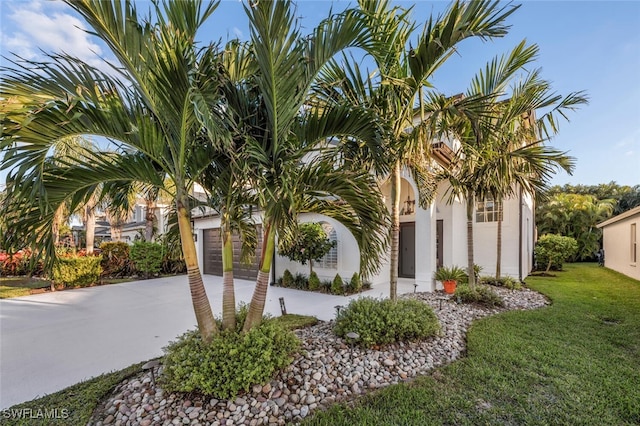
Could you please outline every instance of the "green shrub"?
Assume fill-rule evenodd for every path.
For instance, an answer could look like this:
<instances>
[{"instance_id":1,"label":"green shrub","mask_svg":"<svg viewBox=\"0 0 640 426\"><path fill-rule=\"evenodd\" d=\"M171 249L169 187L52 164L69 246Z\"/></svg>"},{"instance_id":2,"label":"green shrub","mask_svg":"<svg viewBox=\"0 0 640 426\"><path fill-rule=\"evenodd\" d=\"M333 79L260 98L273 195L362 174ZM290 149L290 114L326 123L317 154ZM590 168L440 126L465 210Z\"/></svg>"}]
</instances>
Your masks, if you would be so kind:
<instances>
[{"instance_id":1,"label":"green shrub","mask_svg":"<svg viewBox=\"0 0 640 426\"><path fill-rule=\"evenodd\" d=\"M336 274L336 275L333 280L331 286L331 293L337 295L344 294L344 283L342 279L339 274Z\"/></svg>"},{"instance_id":2,"label":"green shrub","mask_svg":"<svg viewBox=\"0 0 640 426\"><path fill-rule=\"evenodd\" d=\"M489 285L498 287L502 287L513 290L521 290L523 285L517 280L508 276L501 277L499 280L494 277L488 276L484 276L480 278L479 283L485 285Z\"/></svg>"},{"instance_id":3,"label":"green shrub","mask_svg":"<svg viewBox=\"0 0 640 426\"><path fill-rule=\"evenodd\" d=\"M360 292L362 289L362 285L363 287L362 281L358 272L356 272L352 275L351 279L349 283L349 287L350 291L355 292Z\"/></svg>"},{"instance_id":4,"label":"green shrub","mask_svg":"<svg viewBox=\"0 0 640 426\"><path fill-rule=\"evenodd\" d=\"M457 286L454 296L456 299L463 303L474 303L489 307L500 307L504 306L504 302L501 297L487 286L483 285L476 285L473 290L469 285L464 284Z\"/></svg>"},{"instance_id":5,"label":"green shrub","mask_svg":"<svg viewBox=\"0 0 640 426\"><path fill-rule=\"evenodd\" d=\"M355 332L359 334L358 344L364 347L388 344L398 341L404 341L424 338L435 335L440 329L437 318L430 307L421 301L408 299L394 302L388 299L360 298L352 301L337 315L334 333L343 338L350 332Z\"/></svg>"},{"instance_id":6,"label":"green shrub","mask_svg":"<svg viewBox=\"0 0 640 426\"><path fill-rule=\"evenodd\" d=\"M101 266L103 275L113 277L122 276L126 276L131 273L130 248L128 244L124 242L103 242L100 247L102 258Z\"/></svg>"},{"instance_id":7,"label":"green shrub","mask_svg":"<svg viewBox=\"0 0 640 426\"><path fill-rule=\"evenodd\" d=\"M572 257L577 253L578 247L576 240L570 237L566 237L554 234L545 234L536 242L535 251L536 257L537 269L549 271L550 269L561 270L563 262Z\"/></svg>"},{"instance_id":8,"label":"green shrub","mask_svg":"<svg viewBox=\"0 0 640 426\"><path fill-rule=\"evenodd\" d=\"M66 287L86 287L98 282L102 271L101 266L102 256L70 256L59 258L53 269L53 280L55 284L62 285Z\"/></svg>"},{"instance_id":9,"label":"green shrub","mask_svg":"<svg viewBox=\"0 0 640 426\"><path fill-rule=\"evenodd\" d=\"M295 335L274 321L267 321L243 334L236 331L223 331L209 343L204 343L197 331L191 331L179 337L177 341L170 343L165 349L163 374L161 379L164 389L170 392L197 392L215 397L228 399L233 397L241 391L249 391L253 384L261 384L269 380L277 370L284 368L292 362L292 355L299 347L299 342Z\"/></svg>"},{"instance_id":10,"label":"green shrub","mask_svg":"<svg viewBox=\"0 0 640 426\"><path fill-rule=\"evenodd\" d=\"M321 285L320 290L325 293L331 293L332 282L333 281L329 279L325 279L321 281Z\"/></svg>"},{"instance_id":11,"label":"green shrub","mask_svg":"<svg viewBox=\"0 0 640 426\"><path fill-rule=\"evenodd\" d=\"M306 275L301 273L296 273L293 280L293 287L297 289L303 289L303 290L308 288L308 280Z\"/></svg>"},{"instance_id":12,"label":"green shrub","mask_svg":"<svg viewBox=\"0 0 640 426\"><path fill-rule=\"evenodd\" d=\"M282 287L284 287L288 288L292 287L294 282L294 278L291 272L287 269L285 269L282 279Z\"/></svg>"},{"instance_id":13,"label":"green shrub","mask_svg":"<svg viewBox=\"0 0 640 426\"><path fill-rule=\"evenodd\" d=\"M142 273L147 277L153 274L157 274L160 272L163 258L163 249L161 245L153 242L137 241L136 240L130 250L130 258L136 270Z\"/></svg>"},{"instance_id":14,"label":"green shrub","mask_svg":"<svg viewBox=\"0 0 640 426\"><path fill-rule=\"evenodd\" d=\"M320 289L321 283L319 278L315 271L312 271L309 277L308 284L308 289L314 291L316 291Z\"/></svg>"}]
</instances>

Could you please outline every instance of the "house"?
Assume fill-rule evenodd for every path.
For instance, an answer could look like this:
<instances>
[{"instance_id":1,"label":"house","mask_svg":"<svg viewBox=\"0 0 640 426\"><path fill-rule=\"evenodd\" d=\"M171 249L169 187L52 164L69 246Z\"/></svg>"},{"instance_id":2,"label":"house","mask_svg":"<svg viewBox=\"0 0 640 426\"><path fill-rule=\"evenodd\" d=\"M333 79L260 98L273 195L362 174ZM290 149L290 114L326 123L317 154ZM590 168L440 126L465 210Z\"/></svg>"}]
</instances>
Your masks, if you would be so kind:
<instances>
[{"instance_id":1,"label":"house","mask_svg":"<svg viewBox=\"0 0 640 426\"><path fill-rule=\"evenodd\" d=\"M401 183L401 200L399 265L398 276L415 283L418 291L432 291L437 288L432 276L437 267L444 265L467 266L467 231L466 208L464 200L447 203L444 198L448 183L440 183L435 201L425 210L416 203L417 187L409 173L403 172ZM532 270L535 232L534 201L532 197L520 191L518 195L499 203L489 200L480 200L474 208L474 253L475 263L481 266L485 274L491 275L495 273L497 253L497 220L502 214L502 274L521 280ZM321 279L332 279L337 273L347 280L359 269L359 250L355 239L344 226L331 218L317 214L303 214L298 218L302 222L317 222L323 225L329 238L338 244L319 262L314 262L314 270ZM222 275L220 220L214 210L194 211L193 222L199 263L204 274ZM259 251L252 265L239 264L240 240L234 236L234 277L252 280L257 277ZM276 255L272 270L272 280L281 276L286 268L293 272L308 273L308 267ZM377 274L367 278L374 288L387 289L390 280L388 255ZM450 160L451 149L435 145L433 150L435 159L440 162ZM390 200L390 184L385 183L380 186L385 200ZM259 226L261 219L259 213L253 213L254 222Z\"/></svg>"},{"instance_id":2,"label":"house","mask_svg":"<svg viewBox=\"0 0 640 426\"><path fill-rule=\"evenodd\" d=\"M640 269L637 264L637 244L640 233L638 225L640 222L640 207L635 208L613 217L596 225L603 231L603 246L605 257L605 266L633 278L640 280Z\"/></svg>"}]
</instances>

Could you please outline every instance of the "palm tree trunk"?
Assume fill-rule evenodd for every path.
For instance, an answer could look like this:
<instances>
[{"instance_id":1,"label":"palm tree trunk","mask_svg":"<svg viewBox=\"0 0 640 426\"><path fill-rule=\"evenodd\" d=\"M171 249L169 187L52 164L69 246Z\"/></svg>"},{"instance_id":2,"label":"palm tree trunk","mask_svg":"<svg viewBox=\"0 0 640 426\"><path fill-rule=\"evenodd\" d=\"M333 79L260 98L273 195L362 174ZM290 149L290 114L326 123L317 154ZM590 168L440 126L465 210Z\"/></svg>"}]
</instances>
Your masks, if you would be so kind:
<instances>
[{"instance_id":1,"label":"palm tree trunk","mask_svg":"<svg viewBox=\"0 0 640 426\"><path fill-rule=\"evenodd\" d=\"M252 328L260 324L263 316L269 279L269 275L275 247L275 232L270 221L265 221L263 237L263 244L256 285L249 308L249 311L243 327L243 332L247 332Z\"/></svg>"},{"instance_id":2,"label":"palm tree trunk","mask_svg":"<svg viewBox=\"0 0 640 426\"><path fill-rule=\"evenodd\" d=\"M92 203L88 203L85 208L85 221L86 253L89 255L93 254L94 249L95 235L95 227L96 223L95 214L95 205Z\"/></svg>"},{"instance_id":3,"label":"palm tree trunk","mask_svg":"<svg viewBox=\"0 0 640 426\"><path fill-rule=\"evenodd\" d=\"M186 196L176 196L176 204L179 228L182 245L183 253L187 269L189 285L198 328L204 341L210 341L213 336L218 333L218 329L214 319L210 304L206 292L198 264L194 240L190 223L189 211L187 210Z\"/></svg>"},{"instance_id":4,"label":"palm tree trunk","mask_svg":"<svg viewBox=\"0 0 640 426\"><path fill-rule=\"evenodd\" d=\"M154 208L154 200L148 198L145 200L146 204L145 225L145 241L151 242L153 238L153 230L155 217Z\"/></svg>"},{"instance_id":5,"label":"palm tree trunk","mask_svg":"<svg viewBox=\"0 0 640 426\"><path fill-rule=\"evenodd\" d=\"M498 212L497 231L497 245L496 250L497 254L496 263L496 272L495 276L496 280L499 280L501 276L501 267L502 245L502 212L500 207Z\"/></svg>"},{"instance_id":6,"label":"palm tree trunk","mask_svg":"<svg viewBox=\"0 0 640 426\"><path fill-rule=\"evenodd\" d=\"M63 220L64 206L61 204L55 212L54 216L52 229L54 240L54 245L57 247L60 243L60 229L62 225Z\"/></svg>"},{"instance_id":7,"label":"palm tree trunk","mask_svg":"<svg viewBox=\"0 0 640 426\"><path fill-rule=\"evenodd\" d=\"M234 278L233 273L233 246L232 233L226 223L221 226L223 248L222 249L223 281L223 304L222 302L223 318L222 325L224 330L234 330L236 326Z\"/></svg>"},{"instance_id":8,"label":"palm tree trunk","mask_svg":"<svg viewBox=\"0 0 640 426\"><path fill-rule=\"evenodd\" d=\"M467 242L468 262L468 266L467 271L469 279L469 284L472 289L475 288L475 284L476 280L475 278L474 263L474 252L473 229L473 216L475 199L474 195L470 190L467 193L466 205L467 221Z\"/></svg>"},{"instance_id":9,"label":"palm tree trunk","mask_svg":"<svg viewBox=\"0 0 640 426\"><path fill-rule=\"evenodd\" d=\"M391 226L390 271L390 299L395 301L397 297L397 291L399 255L399 241L400 219L399 215L401 182L400 171L400 163L399 161L395 163L391 173L391 201L392 205L391 210L392 221Z\"/></svg>"}]
</instances>

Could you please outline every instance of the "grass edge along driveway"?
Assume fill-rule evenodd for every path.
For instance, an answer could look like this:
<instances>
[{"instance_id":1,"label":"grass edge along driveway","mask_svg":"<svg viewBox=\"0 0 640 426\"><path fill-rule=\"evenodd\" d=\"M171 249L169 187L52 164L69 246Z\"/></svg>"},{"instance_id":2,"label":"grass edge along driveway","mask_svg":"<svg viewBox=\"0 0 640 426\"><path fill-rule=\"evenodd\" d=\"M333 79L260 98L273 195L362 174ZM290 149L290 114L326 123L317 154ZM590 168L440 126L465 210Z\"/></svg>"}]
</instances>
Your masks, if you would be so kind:
<instances>
[{"instance_id":1,"label":"grass edge along driveway","mask_svg":"<svg viewBox=\"0 0 640 426\"><path fill-rule=\"evenodd\" d=\"M409 383L390 387L363 398L355 403L337 405L306 420L303 425L516 425L640 425L640 282L594 264L569 264L555 277L529 277L526 281L529 286L549 296L553 302L551 306L536 311L510 312L475 322L467 335L468 351L467 357Z\"/></svg>"}]
</instances>

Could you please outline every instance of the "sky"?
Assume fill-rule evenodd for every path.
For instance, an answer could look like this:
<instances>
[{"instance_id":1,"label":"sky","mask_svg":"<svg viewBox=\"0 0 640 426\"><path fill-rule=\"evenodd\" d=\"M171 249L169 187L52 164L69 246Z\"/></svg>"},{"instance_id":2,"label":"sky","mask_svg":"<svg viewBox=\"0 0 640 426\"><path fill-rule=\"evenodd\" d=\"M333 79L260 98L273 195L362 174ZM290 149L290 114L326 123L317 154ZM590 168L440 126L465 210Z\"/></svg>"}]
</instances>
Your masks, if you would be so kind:
<instances>
[{"instance_id":1,"label":"sky","mask_svg":"<svg viewBox=\"0 0 640 426\"><path fill-rule=\"evenodd\" d=\"M459 45L457 54L438 70L432 81L437 89L448 95L464 92L477 71L496 55L506 54L524 39L539 46L541 51L533 67L542 69L542 76L551 82L555 91L562 95L577 91L585 91L589 98L589 104L570 114L570 122L561 122L560 131L548 144L576 158L576 168L572 176L562 171L555 175L550 184L576 184L593 185L614 181L622 185L640 185L640 1L534 1L526 0L509 4L521 6L507 21L512 26L507 37L483 42L477 39L466 40ZM61 1L21 0L0 0L0 55L5 56L15 53L29 59L42 58L41 51L52 52L64 51L98 66L102 63L99 56L109 59L113 57L103 44L83 31L85 24ZM240 0L224 0L198 36L204 42L238 37L246 40L249 36L248 23ZM309 32L330 10L339 11L350 5L349 1L302 0L297 2L303 33ZM436 16L444 11L450 2L442 1L394 1L398 6L413 7L412 16L421 26L431 14ZM138 0L140 10L146 10L147 0ZM0 186L4 183L6 173L0 172Z\"/></svg>"}]
</instances>

